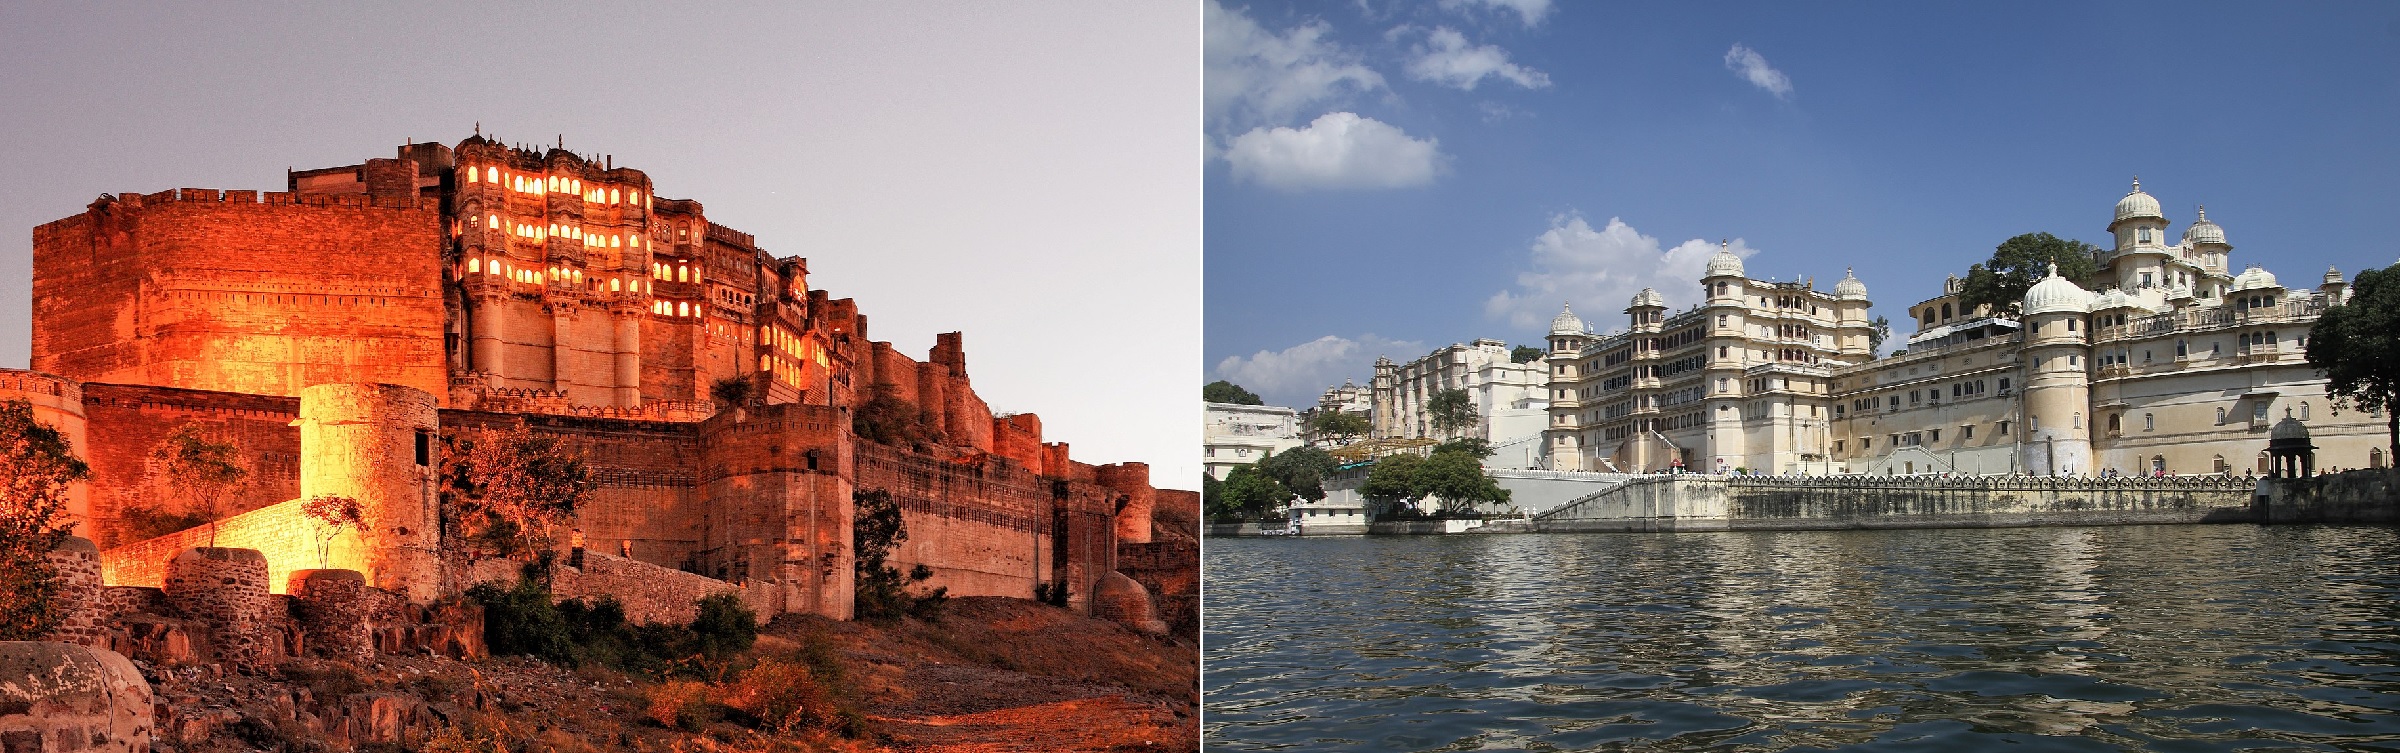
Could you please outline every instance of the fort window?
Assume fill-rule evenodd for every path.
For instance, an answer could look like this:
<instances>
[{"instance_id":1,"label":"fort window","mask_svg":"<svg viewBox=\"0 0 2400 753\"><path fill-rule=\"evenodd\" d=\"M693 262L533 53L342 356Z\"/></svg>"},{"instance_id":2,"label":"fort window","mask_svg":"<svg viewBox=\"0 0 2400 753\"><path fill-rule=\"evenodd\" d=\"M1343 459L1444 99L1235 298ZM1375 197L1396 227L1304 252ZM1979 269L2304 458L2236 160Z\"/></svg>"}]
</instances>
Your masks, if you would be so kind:
<instances>
[{"instance_id":1,"label":"fort window","mask_svg":"<svg viewBox=\"0 0 2400 753\"><path fill-rule=\"evenodd\" d=\"M2368 468L2380 469L2385 467L2385 457L2383 449L2378 447L2370 449Z\"/></svg>"},{"instance_id":2,"label":"fort window","mask_svg":"<svg viewBox=\"0 0 2400 753\"><path fill-rule=\"evenodd\" d=\"M2072 419L2072 424L2071 428L2076 429L2084 429L2083 424L2081 412L2074 412Z\"/></svg>"},{"instance_id":3,"label":"fort window","mask_svg":"<svg viewBox=\"0 0 2400 753\"><path fill-rule=\"evenodd\" d=\"M512 182L512 189L519 192L525 191L524 180L522 176L515 176Z\"/></svg>"},{"instance_id":4,"label":"fort window","mask_svg":"<svg viewBox=\"0 0 2400 753\"><path fill-rule=\"evenodd\" d=\"M2303 401L2300 405L2300 418L2303 420L2310 420L2310 406L2308 402Z\"/></svg>"},{"instance_id":5,"label":"fort window","mask_svg":"<svg viewBox=\"0 0 2400 753\"><path fill-rule=\"evenodd\" d=\"M1996 424L1997 435L2002 436L2008 436L2010 426L2010 422L2006 421L2001 421Z\"/></svg>"},{"instance_id":6,"label":"fort window","mask_svg":"<svg viewBox=\"0 0 2400 753\"><path fill-rule=\"evenodd\" d=\"M2227 416L2227 410L2222 407L2216 408L2216 423L2220 425L2225 423Z\"/></svg>"},{"instance_id":7,"label":"fort window","mask_svg":"<svg viewBox=\"0 0 2400 753\"><path fill-rule=\"evenodd\" d=\"M2213 468L2215 472L2220 474L2229 473L2230 467L2222 454L2214 456Z\"/></svg>"},{"instance_id":8,"label":"fort window","mask_svg":"<svg viewBox=\"0 0 2400 753\"><path fill-rule=\"evenodd\" d=\"M614 204L621 203L621 195L619 189L609 189L609 203Z\"/></svg>"},{"instance_id":9,"label":"fort window","mask_svg":"<svg viewBox=\"0 0 2400 753\"><path fill-rule=\"evenodd\" d=\"M468 273L480 273L481 269L481 259L478 257L469 259L468 268Z\"/></svg>"},{"instance_id":10,"label":"fort window","mask_svg":"<svg viewBox=\"0 0 2400 753\"><path fill-rule=\"evenodd\" d=\"M613 277L609 280L610 290L612 292L619 292L621 289L621 279Z\"/></svg>"},{"instance_id":11,"label":"fort window","mask_svg":"<svg viewBox=\"0 0 2400 753\"><path fill-rule=\"evenodd\" d=\"M486 182L499 183L499 174L496 167L487 166L485 169Z\"/></svg>"},{"instance_id":12,"label":"fort window","mask_svg":"<svg viewBox=\"0 0 2400 753\"><path fill-rule=\"evenodd\" d=\"M1962 440L1973 440L1974 427L1973 425L1962 425Z\"/></svg>"},{"instance_id":13,"label":"fort window","mask_svg":"<svg viewBox=\"0 0 2400 753\"><path fill-rule=\"evenodd\" d=\"M430 433L423 431L417 431L414 436L415 461L417 465L422 466L430 465Z\"/></svg>"},{"instance_id":14,"label":"fort window","mask_svg":"<svg viewBox=\"0 0 2400 753\"><path fill-rule=\"evenodd\" d=\"M2271 457L2267 452L2261 451L2257 457L2257 472L2261 474L2267 474L2271 473Z\"/></svg>"},{"instance_id":15,"label":"fort window","mask_svg":"<svg viewBox=\"0 0 2400 753\"><path fill-rule=\"evenodd\" d=\"M2145 432L2155 431L2155 421L2154 414L2146 413L2144 415Z\"/></svg>"}]
</instances>

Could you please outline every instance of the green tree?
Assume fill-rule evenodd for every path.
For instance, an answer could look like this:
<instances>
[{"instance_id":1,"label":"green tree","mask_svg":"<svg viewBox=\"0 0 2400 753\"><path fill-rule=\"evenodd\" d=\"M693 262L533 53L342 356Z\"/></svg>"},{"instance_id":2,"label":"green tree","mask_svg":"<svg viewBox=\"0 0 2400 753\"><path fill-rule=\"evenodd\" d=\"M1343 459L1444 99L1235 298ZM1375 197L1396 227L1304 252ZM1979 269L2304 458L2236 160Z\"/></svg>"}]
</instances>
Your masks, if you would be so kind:
<instances>
[{"instance_id":1,"label":"green tree","mask_svg":"<svg viewBox=\"0 0 2400 753\"><path fill-rule=\"evenodd\" d=\"M1221 489L1221 500L1224 508L1238 517L1251 518L1262 517L1293 498L1293 493L1270 475L1262 472L1254 465L1236 467L1228 474Z\"/></svg>"},{"instance_id":2,"label":"green tree","mask_svg":"<svg viewBox=\"0 0 2400 753\"><path fill-rule=\"evenodd\" d=\"M1426 405L1431 426L1439 435L1454 436L1464 431L1477 427L1480 423L1480 414L1472 398L1467 391L1461 388L1450 388L1437 391L1428 399Z\"/></svg>"},{"instance_id":3,"label":"green tree","mask_svg":"<svg viewBox=\"0 0 2400 753\"><path fill-rule=\"evenodd\" d=\"M1871 330L1869 334L1871 354L1880 354L1884 343L1890 339L1890 324L1887 317L1879 315L1870 322Z\"/></svg>"},{"instance_id":4,"label":"green tree","mask_svg":"<svg viewBox=\"0 0 2400 753\"><path fill-rule=\"evenodd\" d=\"M53 628L59 611L56 603L57 577L48 560L49 553L69 538L73 522L65 517L69 486L89 476L88 466L74 456L67 440L54 428L35 419L30 404L22 400L0 401L0 640L39 640Z\"/></svg>"},{"instance_id":5,"label":"green tree","mask_svg":"<svg viewBox=\"0 0 2400 753\"><path fill-rule=\"evenodd\" d=\"M1317 435L1338 438L1345 444L1373 430L1371 424L1367 417L1339 410L1324 410L1319 412L1310 419L1308 428Z\"/></svg>"},{"instance_id":6,"label":"green tree","mask_svg":"<svg viewBox=\"0 0 2400 753\"><path fill-rule=\"evenodd\" d=\"M930 579L933 571L919 563L905 573L888 563L889 556L908 536L903 515L895 499L887 490L874 489L854 491L854 567L856 578L854 590L854 610L857 618L890 621L905 615L938 620L940 610L947 599L946 587L937 587L921 596L909 594L908 587Z\"/></svg>"},{"instance_id":7,"label":"green tree","mask_svg":"<svg viewBox=\"0 0 2400 753\"><path fill-rule=\"evenodd\" d=\"M1414 470L1414 482L1418 496L1438 498L1445 512L1474 512L1481 503L1504 503L1510 499L1510 492L1499 487L1482 467L1480 457L1468 451L1435 452Z\"/></svg>"},{"instance_id":8,"label":"green tree","mask_svg":"<svg viewBox=\"0 0 2400 753\"><path fill-rule=\"evenodd\" d=\"M1263 405L1263 400L1257 395L1226 380L1220 380L1203 385L1203 399L1207 402L1253 405Z\"/></svg>"},{"instance_id":9,"label":"green tree","mask_svg":"<svg viewBox=\"0 0 2400 753\"><path fill-rule=\"evenodd\" d=\"M153 449L152 457L162 477L171 488L169 493L182 502L180 520L174 512L160 514L148 520L151 528L188 523L184 526L163 531L153 530L145 538L181 530L203 522L210 524L210 547L215 543L215 522L228 514L224 508L229 498L239 494L249 475L238 461L238 448L231 443L213 440L196 424L186 424L174 430Z\"/></svg>"},{"instance_id":10,"label":"green tree","mask_svg":"<svg viewBox=\"0 0 2400 753\"><path fill-rule=\"evenodd\" d=\"M1546 353L1542 348L1524 345L1519 345L1512 349L1511 354L1512 363L1526 363L1538 360L1544 357Z\"/></svg>"},{"instance_id":11,"label":"green tree","mask_svg":"<svg viewBox=\"0 0 2400 753\"><path fill-rule=\"evenodd\" d=\"M1202 508L1204 517L1212 520L1238 518L1238 513L1227 507L1223 501L1223 482L1204 469L1201 487L1202 493Z\"/></svg>"},{"instance_id":12,"label":"green tree","mask_svg":"<svg viewBox=\"0 0 2400 753\"><path fill-rule=\"evenodd\" d=\"M2328 379L2327 393L2337 406L2380 414L2387 423L2388 458L2400 459L2400 264L2388 268L2363 270L2354 281L2350 300L2342 305L2329 307L2311 327L2306 350L2306 361Z\"/></svg>"},{"instance_id":13,"label":"green tree","mask_svg":"<svg viewBox=\"0 0 2400 753\"><path fill-rule=\"evenodd\" d=\"M1971 266L1958 298L1961 311L1971 312L1982 306L1990 306L1993 312L2010 313L2017 311L2026 292L2036 283L2048 275L2050 264L2055 263L2060 275L2071 280L2085 279L2096 271L2095 247L2081 241L2062 239L2045 232L2018 235L1999 244L1988 261Z\"/></svg>"},{"instance_id":14,"label":"green tree","mask_svg":"<svg viewBox=\"0 0 2400 753\"><path fill-rule=\"evenodd\" d=\"M1462 438L1441 443L1432 450L1433 454L1454 453L1467 454L1479 460L1492 456L1494 451L1489 441L1481 438Z\"/></svg>"},{"instance_id":15,"label":"green tree","mask_svg":"<svg viewBox=\"0 0 2400 753\"><path fill-rule=\"evenodd\" d=\"M555 435L533 433L524 424L503 430L477 429L446 437L442 471L442 500L456 511L461 524L474 530L469 535L509 553L548 552L555 544L555 529L571 519L596 487L590 468L580 454L572 451Z\"/></svg>"},{"instance_id":16,"label":"green tree","mask_svg":"<svg viewBox=\"0 0 2400 753\"><path fill-rule=\"evenodd\" d=\"M1339 468L1339 462L1323 449L1303 446L1272 454L1260 460L1253 466L1260 473L1274 480L1295 497L1312 502L1324 499L1326 495L1322 482L1324 477L1333 473Z\"/></svg>"},{"instance_id":17,"label":"green tree","mask_svg":"<svg viewBox=\"0 0 2400 753\"><path fill-rule=\"evenodd\" d=\"M1368 475L1360 490L1361 496L1386 510L1421 497L1416 476L1417 470L1424 462L1425 458L1410 454L1396 454L1378 458L1369 469Z\"/></svg>"}]
</instances>

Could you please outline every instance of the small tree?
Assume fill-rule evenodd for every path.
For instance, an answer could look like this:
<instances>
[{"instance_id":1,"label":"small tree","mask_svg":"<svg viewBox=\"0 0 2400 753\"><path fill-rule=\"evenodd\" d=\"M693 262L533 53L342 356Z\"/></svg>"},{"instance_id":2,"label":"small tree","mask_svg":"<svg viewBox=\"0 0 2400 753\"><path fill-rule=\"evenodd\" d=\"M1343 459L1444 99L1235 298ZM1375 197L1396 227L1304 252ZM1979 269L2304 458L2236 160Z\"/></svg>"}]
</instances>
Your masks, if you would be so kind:
<instances>
[{"instance_id":1,"label":"small tree","mask_svg":"<svg viewBox=\"0 0 2400 753\"><path fill-rule=\"evenodd\" d=\"M1425 459L1415 455L1399 454L1378 458L1370 468L1367 478L1360 490L1361 496L1389 510L1421 496L1415 474Z\"/></svg>"},{"instance_id":2,"label":"small tree","mask_svg":"<svg viewBox=\"0 0 2400 753\"><path fill-rule=\"evenodd\" d=\"M1464 438L1441 443L1433 449L1432 454L1457 453L1466 454L1478 460L1491 457L1495 452L1489 441L1481 438Z\"/></svg>"},{"instance_id":3,"label":"small tree","mask_svg":"<svg viewBox=\"0 0 2400 753\"><path fill-rule=\"evenodd\" d=\"M1210 473L1204 470L1201 486L1202 498L1202 509L1205 517L1214 520L1238 517L1238 513L1225 506L1222 492L1223 482Z\"/></svg>"},{"instance_id":4,"label":"small tree","mask_svg":"<svg viewBox=\"0 0 2400 753\"><path fill-rule=\"evenodd\" d=\"M2056 263L2059 275L2072 280L2087 278L2096 271L2095 247L2085 242L2058 238L2045 231L2013 237L1999 244L1987 262L1971 266L1958 298L1958 304L1962 311L1971 312L1982 306L1989 306L1994 313L2013 313L2017 311L2026 292L2036 283L2048 276L2050 265Z\"/></svg>"},{"instance_id":5,"label":"small tree","mask_svg":"<svg viewBox=\"0 0 2400 753\"><path fill-rule=\"evenodd\" d=\"M1263 401L1259 396L1226 380L1220 380L1203 385L1203 400L1209 402L1251 405L1262 405Z\"/></svg>"},{"instance_id":6,"label":"small tree","mask_svg":"<svg viewBox=\"0 0 2400 753\"><path fill-rule=\"evenodd\" d=\"M2400 459L2400 264L2389 268L2364 270L2356 277L2349 302L2328 308L2311 327L2306 349L2306 361L2328 379L2327 394L2338 406L2380 414L2387 423L2388 458Z\"/></svg>"},{"instance_id":7,"label":"small tree","mask_svg":"<svg viewBox=\"0 0 2400 753\"><path fill-rule=\"evenodd\" d=\"M937 587L922 596L913 596L907 592L908 586L930 579L933 571L919 563L905 573L887 563L890 555L908 536L903 515L895 499L887 490L873 489L854 491L854 611L860 619L893 620L905 615L936 620L947 598L946 587Z\"/></svg>"},{"instance_id":8,"label":"small tree","mask_svg":"<svg viewBox=\"0 0 2400 753\"><path fill-rule=\"evenodd\" d=\"M22 400L0 401L0 640L39 640L53 628L59 611L56 603L57 577L47 556L71 535L72 522L65 517L69 486L89 476L88 465L74 456L67 440L55 428L35 420L29 403Z\"/></svg>"},{"instance_id":9,"label":"small tree","mask_svg":"<svg viewBox=\"0 0 2400 753\"><path fill-rule=\"evenodd\" d=\"M349 497L330 495L321 495L302 501L302 513L317 526L317 549L320 569L328 566L330 545L345 529L353 529L364 532L370 528L363 518L363 508L357 500Z\"/></svg>"},{"instance_id":10,"label":"small tree","mask_svg":"<svg viewBox=\"0 0 2400 753\"><path fill-rule=\"evenodd\" d=\"M183 501L181 518L168 513L153 520L169 524L206 522L209 526L209 546L215 546L216 521L227 515L224 506L227 499L239 493L249 474L238 462L238 448L230 443L211 439L198 424L186 424L174 430L153 449L152 456L164 481L171 486L168 494ZM147 531L152 535L161 535L183 529Z\"/></svg>"},{"instance_id":11,"label":"small tree","mask_svg":"<svg viewBox=\"0 0 2400 753\"><path fill-rule=\"evenodd\" d=\"M1323 477L1336 471L1340 465L1330 454L1321 449L1303 446L1272 454L1253 464L1258 472L1274 480L1294 497L1312 502L1324 499Z\"/></svg>"},{"instance_id":12,"label":"small tree","mask_svg":"<svg viewBox=\"0 0 2400 753\"><path fill-rule=\"evenodd\" d=\"M853 409L853 434L860 438L887 445L906 447L929 441L939 441L941 432L926 412L910 401L900 397L897 385L885 381L869 385L868 397Z\"/></svg>"},{"instance_id":13,"label":"small tree","mask_svg":"<svg viewBox=\"0 0 2400 753\"><path fill-rule=\"evenodd\" d=\"M1262 517L1293 498L1293 493L1271 475L1261 472L1256 465L1235 467L1227 476L1220 492L1223 505L1236 516L1252 518Z\"/></svg>"},{"instance_id":14,"label":"small tree","mask_svg":"<svg viewBox=\"0 0 2400 753\"><path fill-rule=\"evenodd\" d=\"M1355 441L1358 436L1366 434L1372 430L1371 423L1367 417L1335 409L1328 409L1319 412L1310 419L1309 429L1318 435L1338 438L1344 443Z\"/></svg>"},{"instance_id":15,"label":"small tree","mask_svg":"<svg viewBox=\"0 0 2400 753\"><path fill-rule=\"evenodd\" d=\"M1480 503L1506 503L1510 498L1510 492L1499 487L1494 479L1482 468L1480 456L1471 451L1455 450L1447 452L1436 452L1426 458L1413 472L1413 481L1417 497L1440 498L1444 512L1474 512Z\"/></svg>"},{"instance_id":16,"label":"small tree","mask_svg":"<svg viewBox=\"0 0 2400 753\"><path fill-rule=\"evenodd\" d=\"M446 442L442 481L444 501L458 510L462 521L478 528L473 536L512 554L534 551L547 552L555 545L555 529L572 518L596 485L586 461L555 436L534 433L521 424L506 430L481 429L458 435Z\"/></svg>"},{"instance_id":17,"label":"small tree","mask_svg":"<svg viewBox=\"0 0 2400 753\"><path fill-rule=\"evenodd\" d=\"M1511 363L1526 363L1538 360L1544 357L1546 353L1542 348L1524 345L1520 345L1513 348L1511 352Z\"/></svg>"},{"instance_id":18,"label":"small tree","mask_svg":"<svg viewBox=\"0 0 2400 753\"><path fill-rule=\"evenodd\" d=\"M1871 329L1869 333L1871 355L1880 355L1884 343L1890 339L1890 324L1887 317L1879 315L1870 322Z\"/></svg>"},{"instance_id":19,"label":"small tree","mask_svg":"<svg viewBox=\"0 0 2400 753\"><path fill-rule=\"evenodd\" d=\"M754 381L741 376L731 376L716 381L711 387L710 395L720 409L730 409L747 405L751 402L754 392Z\"/></svg>"},{"instance_id":20,"label":"small tree","mask_svg":"<svg viewBox=\"0 0 2400 753\"><path fill-rule=\"evenodd\" d=\"M1450 388L1437 391L1427 400L1426 406L1431 426L1439 435L1449 437L1479 426L1481 417L1472 397L1463 388Z\"/></svg>"}]
</instances>

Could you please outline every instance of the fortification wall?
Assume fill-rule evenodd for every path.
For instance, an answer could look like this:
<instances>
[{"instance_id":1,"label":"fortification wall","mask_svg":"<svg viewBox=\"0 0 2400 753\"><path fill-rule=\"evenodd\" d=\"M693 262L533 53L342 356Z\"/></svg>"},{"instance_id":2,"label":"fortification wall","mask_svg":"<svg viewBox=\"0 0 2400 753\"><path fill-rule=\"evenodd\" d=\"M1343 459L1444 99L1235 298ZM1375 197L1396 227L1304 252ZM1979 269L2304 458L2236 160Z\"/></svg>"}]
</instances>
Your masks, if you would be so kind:
<instances>
[{"instance_id":1,"label":"fortification wall","mask_svg":"<svg viewBox=\"0 0 2400 753\"><path fill-rule=\"evenodd\" d=\"M168 562L184 550L212 547L257 550L266 562L264 590L283 595L293 572L320 567L316 548L320 529L302 514L300 499L294 499L219 520L213 527L206 525L154 538L103 549L100 554L102 575L107 585L157 588L165 585ZM348 547L359 547L357 532L345 531L339 537Z\"/></svg>"},{"instance_id":2,"label":"fortification wall","mask_svg":"<svg viewBox=\"0 0 2400 753\"><path fill-rule=\"evenodd\" d=\"M2400 523L2400 469L2357 469L2330 475L2291 479L2263 479L2256 494L2263 503L2266 523Z\"/></svg>"},{"instance_id":3,"label":"fortification wall","mask_svg":"<svg viewBox=\"0 0 2400 753\"><path fill-rule=\"evenodd\" d=\"M97 440L80 447L91 467L91 527L88 536L105 549L143 539L128 529L128 513L138 508L184 513L187 500L162 474L153 456L169 435L186 426L197 426L210 441L229 443L235 448L235 462L247 472L245 482L219 503L220 512L237 515L299 496L299 431L289 424L299 416L297 398L133 385L87 384L82 391L87 430Z\"/></svg>"},{"instance_id":4,"label":"fortification wall","mask_svg":"<svg viewBox=\"0 0 2400 753\"><path fill-rule=\"evenodd\" d=\"M853 607L852 484L843 471L852 463L846 411L825 406L786 404L765 406L719 415L702 425L702 493L709 501L701 550L692 556L692 566L704 575L715 575L744 587L754 608L848 619Z\"/></svg>"},{"instance_id":5,"label":"fortification wall","mask_svg":"<svg viewBox=\"0 0 2400 753\"><path fill-rule=\"evenodd\" d=\"M1923 528L2247 522L2256 520L2251 484L2239 477L2131 478L2104 479L2001 476L1943 478L1654 476L1634 479L1535 517L1532 528L1538 531L1817 530L1857 528Z\"/></svg>"},{"instance_id":6,"label":"fortification wall","mask_svg":"<svg viewBox=\"0 0 2400 753\"><path fill-rule=\"evenodd\" d=\"M139 384L287 396L313 383L366 381L407 385L438 394L446 393L440 260L445 228L436 203L405 196L305 195L186 188L99 202L84 213L35 228L32 359L34 368L81 381Z\"/></svg>"},{"instance_id":7,"label":"fortification wall","mask_svg":"<svg viewBox=\"0 0 2400 753\"><path fill-rule=\"evenodd\" d=\"M1118 548L1118 571L1132 578L1147 589L1155 605L1159 618L1166 622L1171 632L1180 635L1197 636L1200 606L1199 547L1196 538L1152 543L1121 543Z\"/></svg>"},{"instance_id":8,"label":"fortification wall","mask_svg":"<svg viewBox=\"0 0 2400 753\"><path fill-rule=\"evenodd\" d=\"M551 591L557 599L581 599L591 604L603 597L615 598L623 607L628 622L685 624L697 617L697 600L718 593L742 594L742 589L729 582L661 566L587 550L579 567L574 567L569 559L562 557L551 575ZM456 579L463 585L494 583L506 588L520 577L524 563L513 559L490 558L464 563L464 572ZM752 607L763 620L774 613Z\"/></svg>"},{"instance_id":9,"label":"fortification wall","mask_svg":"<svg viewBox=\"0 0 2400 753\"><path fill-rule=\"evenodd\" d=\"M558 438L570 452L580 453L592 471L598 487L580 509L575 524L584 531L587 549L674 567L687 562L700 547L704 506L699 481L699 433L696 424L548 415L531 415L445 409L440 415L444 433L452 436L475 430L506 430L522 422L529 430Z\"/></svg>"}]
</instances>

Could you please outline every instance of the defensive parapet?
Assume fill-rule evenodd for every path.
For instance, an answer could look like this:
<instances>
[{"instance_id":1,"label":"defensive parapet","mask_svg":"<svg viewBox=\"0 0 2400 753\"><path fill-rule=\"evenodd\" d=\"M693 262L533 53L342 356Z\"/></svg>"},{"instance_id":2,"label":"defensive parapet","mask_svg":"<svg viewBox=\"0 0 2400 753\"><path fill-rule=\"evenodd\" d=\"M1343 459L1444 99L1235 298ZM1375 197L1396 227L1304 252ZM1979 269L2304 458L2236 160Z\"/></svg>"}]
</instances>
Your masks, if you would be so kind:
<instances>
[{"instance_id":1,"label":"defensive parapet","mask_svg":"<svg viewBox=\"0 0 2400 753\"><path fill-rule=\"evenodd\" d=\"M408 387L371 384L324 384L301 391L302 500L331 496L356 499L365 514L365 524L354 543L336 540L328 566L360 571L373 586L405 595L411 602L429 602L441 594L434 438L438 416L433 395Z\"/></svg>"},{"instance_id":2,"label":"defensive parapet","mask_svg":"<svg viewBox=\"0 0 2400 753\"><path fill-rule=\"evenodd\" d=\"M2239 477L2112 478L2017 476L1913 477L1842 476L1816 477L1663 475L1634 478L1533 517L1532 529L1544 532L1742 530L1821 530L1863 528L1925 528L2252 522L2258 517L2251 501L2256 482Z\"/></svg>"}]
</instances>

